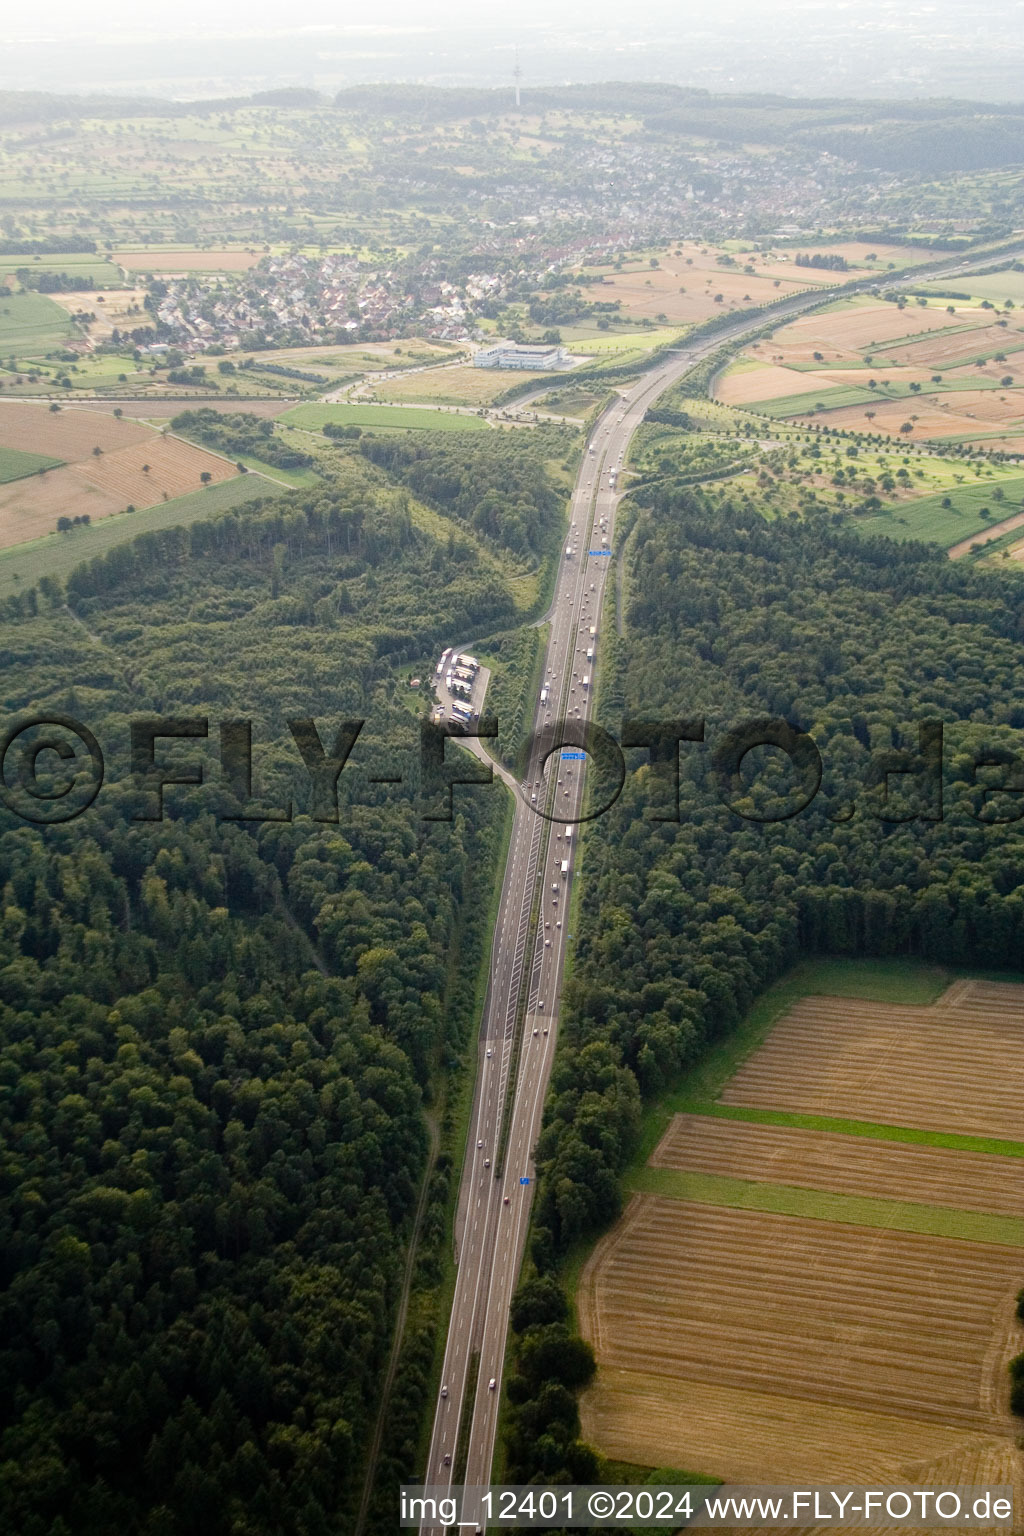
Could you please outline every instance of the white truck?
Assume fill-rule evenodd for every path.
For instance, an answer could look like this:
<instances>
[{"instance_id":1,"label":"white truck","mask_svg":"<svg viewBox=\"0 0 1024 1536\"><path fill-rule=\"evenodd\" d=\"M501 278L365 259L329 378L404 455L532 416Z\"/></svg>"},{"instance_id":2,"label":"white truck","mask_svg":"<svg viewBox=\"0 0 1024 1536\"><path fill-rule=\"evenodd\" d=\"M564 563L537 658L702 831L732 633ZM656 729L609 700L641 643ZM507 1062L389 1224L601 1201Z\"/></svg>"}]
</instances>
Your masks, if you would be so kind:
<instances>
[{"instance_id":1,"label":"white truck","mask_svg":"<svg viewBox=\"0 0 1024 1536\"><path fill-rule=\"evenodd\" d=\"M565 558L568 559L571 557L572 551L571 546L567 545L565 549Z\"/></svg>"},{"instance_id":2,"label":"white truck","mask_svg":"<svg viewBox=\"0 0 1024 1536\"><path fill-rule=\"evenodd\" d=\"M588 647L586 651L586 658L588 662L592 662L594 658L594 651L593 647Z\"/></svg>"},{"instance_id":3,"label":"white truck","mask_svg":"<svg viewBox=\"0 0 1024 1536\"><path fill-rule=\"evenodd\" d=\"M590 679L589 674L585 674L582 680L582 685L584 688L588 688L590 683Z\"/></svg>"},{"instance_id":4,"label":"white truck","mask_svg":"<svg viewBox=\"0 0 1024 1536\"><path fill-rule=\"evenodd\" d=\"M567 860L561 860L561 874L563 878L567 877L569 868Z\"/></svg>"},{"instance_id":5,"label":"white truck","mask_svg":"<svg viewBox=\"0 0 1024 1536\"><path fill-rule=\"evenodd\" d=\"M542 687L540 694L540 703L543 705L547 703L548 699L548 687Z\"/></svg>"}]
</instances>

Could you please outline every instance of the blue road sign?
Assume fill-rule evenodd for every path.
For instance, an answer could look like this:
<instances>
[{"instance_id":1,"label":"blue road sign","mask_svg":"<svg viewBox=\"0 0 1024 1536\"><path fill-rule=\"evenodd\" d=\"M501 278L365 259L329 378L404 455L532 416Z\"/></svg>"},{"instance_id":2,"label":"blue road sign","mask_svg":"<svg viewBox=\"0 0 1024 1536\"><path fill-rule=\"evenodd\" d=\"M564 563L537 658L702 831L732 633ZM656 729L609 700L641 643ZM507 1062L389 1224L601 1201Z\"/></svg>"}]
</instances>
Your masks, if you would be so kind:
<instances>
[{"instance_id":1,"label":"blue road sign","mask_svg":"<svg viewBox=\"0 0 1024 1536\"><path fill-rule=\"evenodd\" d=\"M530 1181L529 1177L525 1176L521 1176L519 1181L520 1185L529 1185Z\"/></svg>"}]
</instances>

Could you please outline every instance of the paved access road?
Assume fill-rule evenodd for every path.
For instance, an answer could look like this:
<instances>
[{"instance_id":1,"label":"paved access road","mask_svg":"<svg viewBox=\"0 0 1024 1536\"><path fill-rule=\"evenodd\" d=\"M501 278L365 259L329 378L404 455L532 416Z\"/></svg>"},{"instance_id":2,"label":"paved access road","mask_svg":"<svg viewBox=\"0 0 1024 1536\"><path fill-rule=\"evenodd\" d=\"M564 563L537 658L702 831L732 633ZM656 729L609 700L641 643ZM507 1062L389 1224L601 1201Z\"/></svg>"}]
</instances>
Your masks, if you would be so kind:
<instances>
[{"instance_id":1,"label":"paved access road","mask_svg":"<svg viewBox=\"0 0 1024 1536\"><path fill-rule=\"evenodd\" d=\"M533 1155L556 1046L559 996L569 935L566 928L577 839L564 833L581 809L585 763L553 754L545 766L533 760L520 787L492 948L490 983L479 1044L478 1076L456 1218L457 1276L437 1406L424 1482L440 1489L454 1482L485 1486L490 1480L498 1418L510 1302L522 1262L534 1185ZM755 316L738 316L735 324L681 348L661 360L606 409L595 426L574 488L566 543L574 553L561 556L545 666L546 703L537 702L533 729L589 718L595 668L585 651L599 645L604 593L614 560L600 553L604 537L613 548L615 516L627 446L650 404L685 372L729 342L821 303L824 294L801 294ZM505 1105L512 1094L504 1156L500 1156ZM438 1526L426 1523L421 1536L441 1536ZM460 1457L460 1425L469 1426ZM538 814L537 806L556 814L550 821ZM847 294L868 284L846 285Z\"/></svg>"}]
</instances>

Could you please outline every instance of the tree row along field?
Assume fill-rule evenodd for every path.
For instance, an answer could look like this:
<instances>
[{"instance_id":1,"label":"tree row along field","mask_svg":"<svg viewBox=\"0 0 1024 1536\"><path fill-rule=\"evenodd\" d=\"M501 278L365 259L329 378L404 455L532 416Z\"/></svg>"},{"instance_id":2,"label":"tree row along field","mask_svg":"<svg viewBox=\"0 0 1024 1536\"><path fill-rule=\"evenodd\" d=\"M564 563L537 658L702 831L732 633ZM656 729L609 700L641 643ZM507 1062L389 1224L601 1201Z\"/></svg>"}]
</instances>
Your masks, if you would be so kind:
<instances>
[{"instance_id":1,"label":"tree row along field","mask_svg":"<svg viewBox=\"0 0 1024 1536\"><path fill-rule=\"evenodd\" d=\"M735 1113L789 1110L922 1128L915 1143L696 1114L676 1114L650 1159L650 1167L696 1174L691 1198L634 1193L619 1223L598 1243L582 1273L577 1299L581 1330L596 1350L599 1373L581 1401L582 1430L605 1454L648 1465L688 1466L740 1481L892 1479L927 1487L939 1474L950 1483L989 1478L1024 1488L1024 1465L1008 1406L1007 1362L1022 1342L1014 1308L1024 1269L1020 1243L967 1240L968 1212L990 1211L1018 1217L1024 1204L1024 1158L929 1145L929 1135L950 1130L1020 1131L1019 1085L1005 1063L1019 1059L1024 1036L1024 986L958 980L932 1006L886 1004L847 997L799 997L727 1083L718 1101ZM898 1204L876 1218L828 1219L836 1192L964 1211L963 1234L938 1236L901 1228ZM742 1209L743 1189L819 1191L821 1209L802 1215Z\"/></svg>"}]
</instances>

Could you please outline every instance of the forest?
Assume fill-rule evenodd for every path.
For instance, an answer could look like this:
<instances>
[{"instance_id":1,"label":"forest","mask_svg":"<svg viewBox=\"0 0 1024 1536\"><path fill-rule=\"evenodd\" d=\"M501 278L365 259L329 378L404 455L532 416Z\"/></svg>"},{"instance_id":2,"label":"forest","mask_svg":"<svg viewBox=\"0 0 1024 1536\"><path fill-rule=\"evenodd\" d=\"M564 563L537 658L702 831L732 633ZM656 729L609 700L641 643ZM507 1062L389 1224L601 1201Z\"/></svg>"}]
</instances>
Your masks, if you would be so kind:
<instances>
[{"instance_id":1,"label":"forest","mask_svg":"<svg viewBox=\"0 0 1024 1536\"><path fill-rule=\"evenodd\" d=\"M527 433L479 434L452 442L420 442L399 436L363 438L359 451L431 505L442 507L492 544L534 561L552 549L556 515L562 495L548 472L549 461L564 458L575 438L564 428L541 426Z\"/></svg>"},{"instance_id":2,"label":"forest","mask_svg":"<svg viewBox=\"0 0 1024 1536\"><path fill-rule=\"evenodd\" d=\"M1 811L0 1042L0 1527L19 1536L327 1536L350 1529L391 1337L409 1227L426 1164L428 1112L470 1031L471 977L479 963L503 800L497 793L458 792L452 823L423 823L416 797L417 714L403 700L395 670L433 651L446 635L515 614L499 578L473 570L458 532L440 540L414 525L392 491L351 482L298 493L117 547L58 584L9 602L2 626L5 716L57 709L87 722L108 749L108 780L91 809L63 826L36 827ZM139 823L127 755L128 721L142 713L175 716L252 719L257 797L271 818L292 797L293 820L231 821L242 810L218 774L214 742L163 743L169 759L206 755L205 784L166 789L164 821ZM339 781L338 822L311 820L300 760L285 721L312 716L326 742L343 717L368 722ZM421 1373L401 1411L417 1420L427 1379Z\"/></svg>"},{"instance_id":3,"label":"forest","mask_svg":"<svg viewBox=\"0 0 1024 1536\"><path fill-rule=\"evenodd\" d=\"M313 464L312 456L283 442L273 435L274 421L248 412L225 414L204 406L179 413L170 423L174 431L197 442L226 454L246 454L256 457L265 463L282 468L297 469Z\"/></svg>"}]
</instances>

